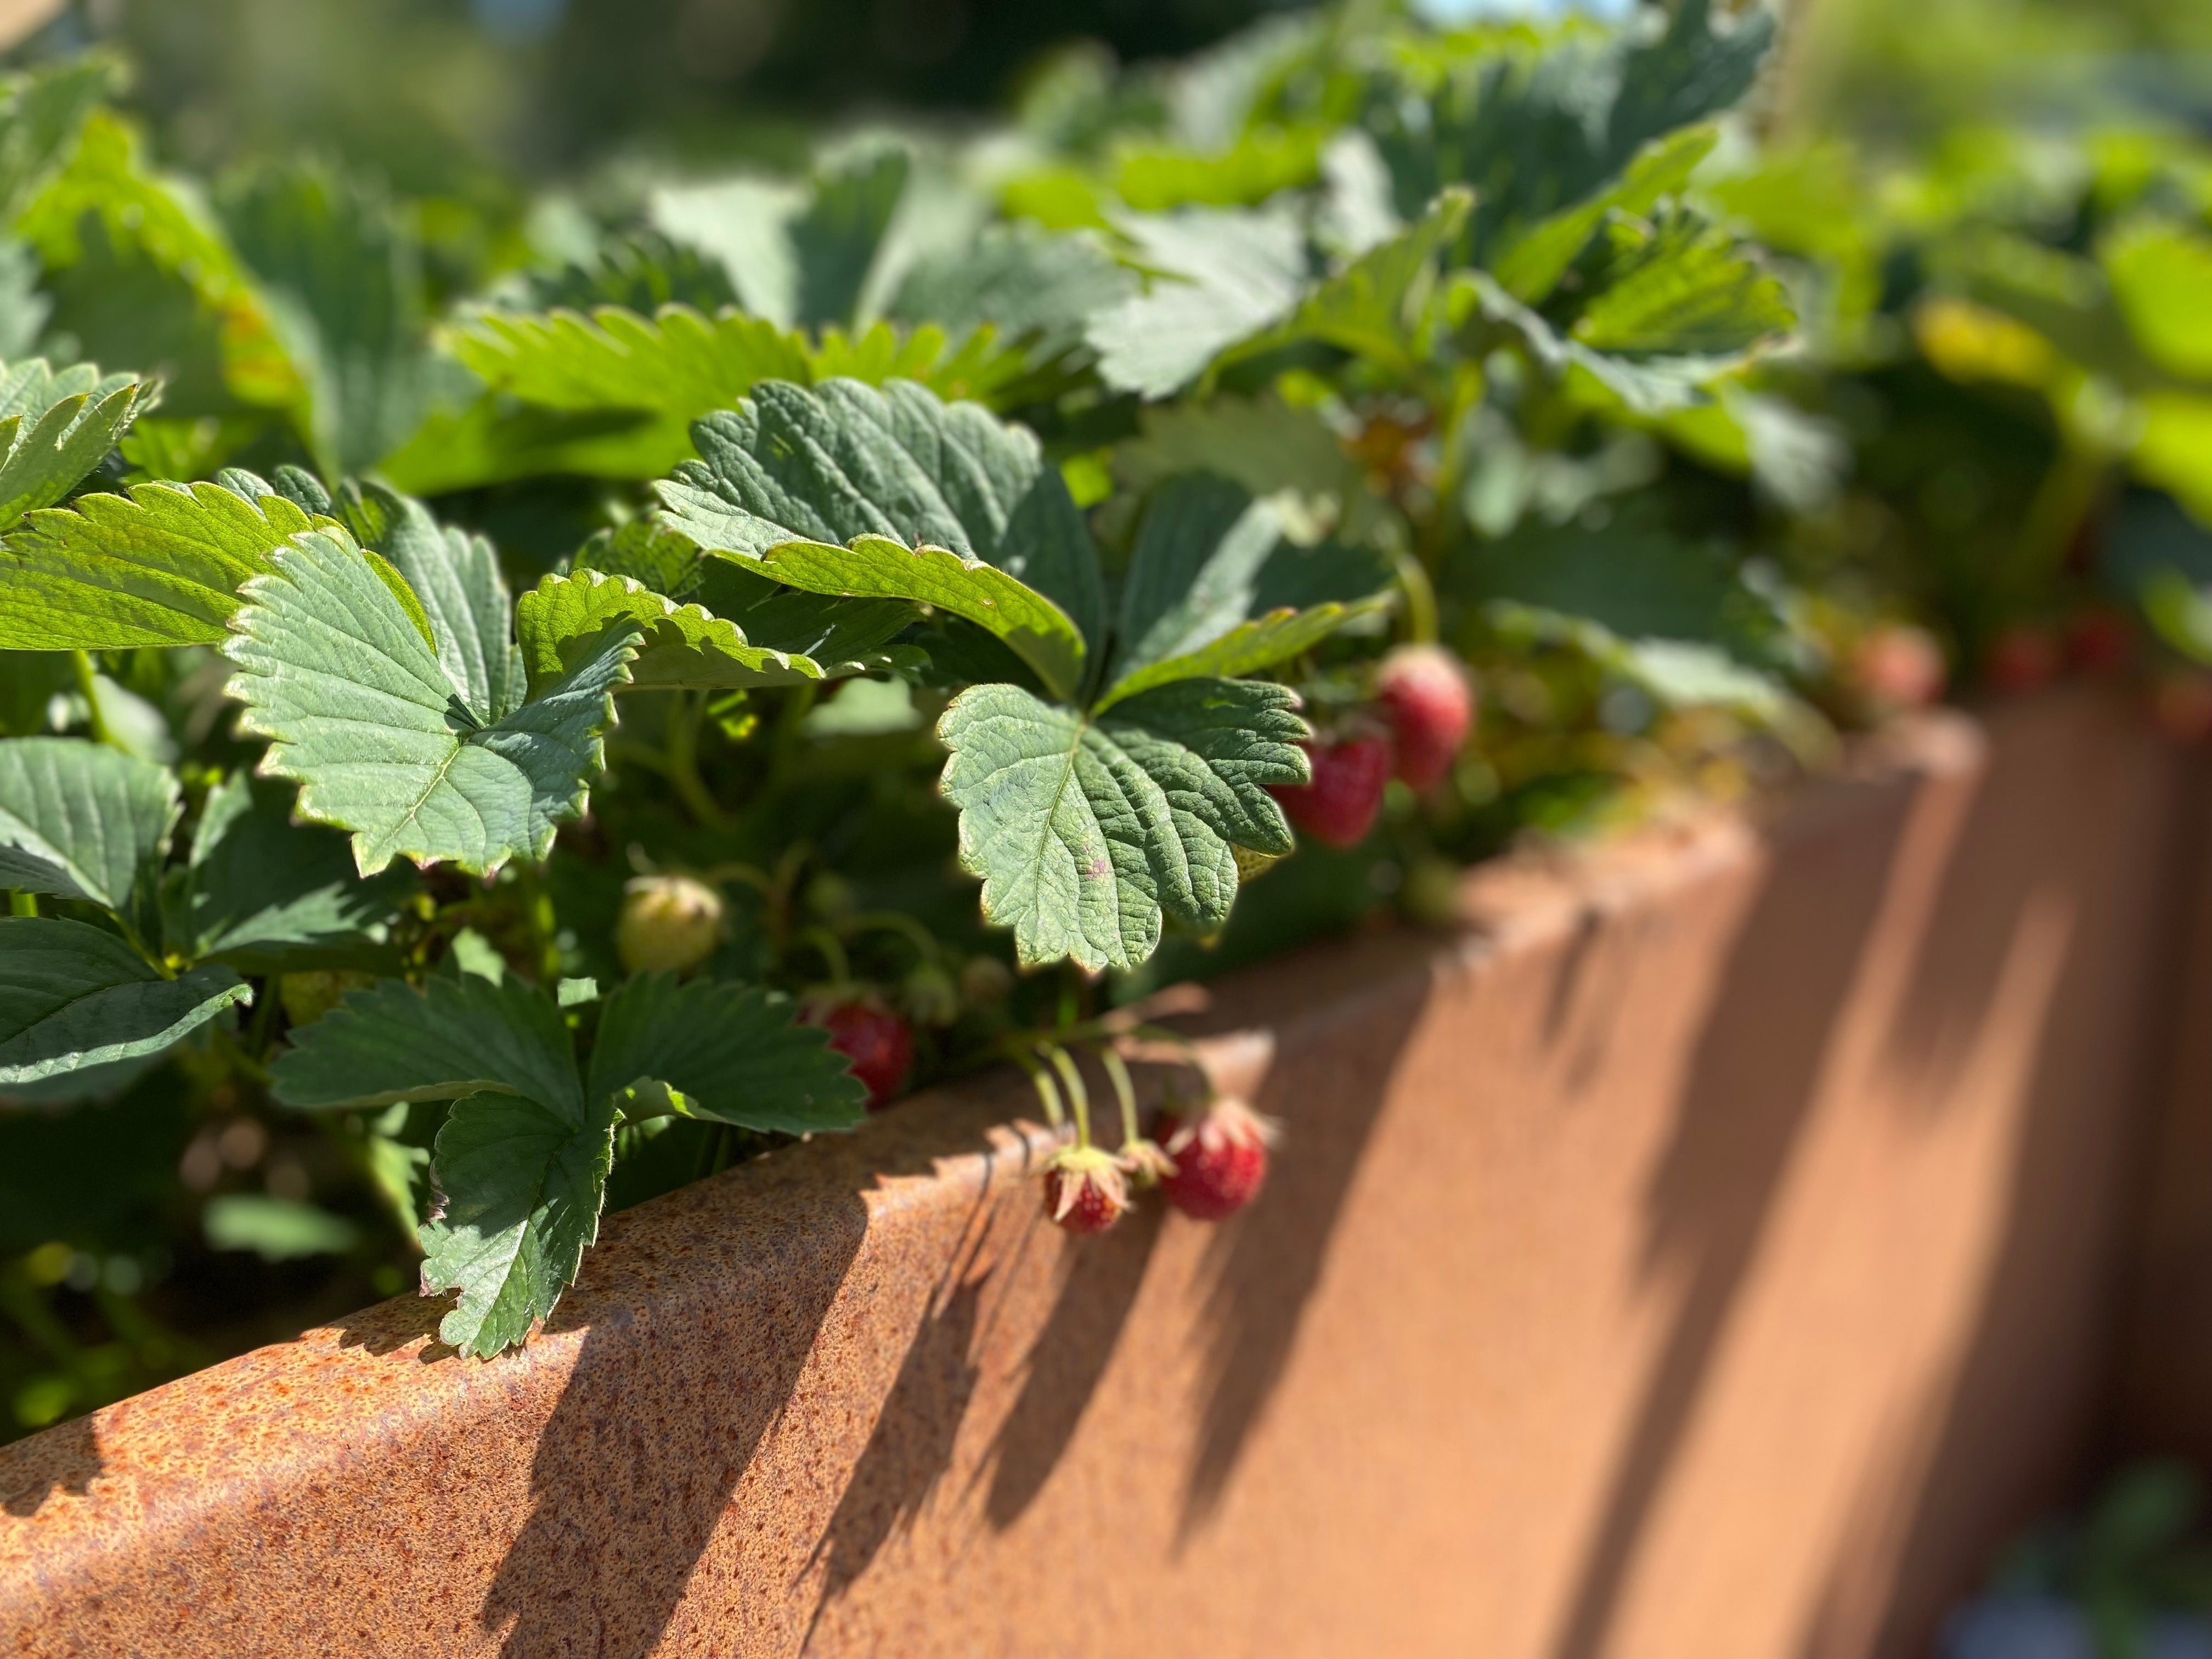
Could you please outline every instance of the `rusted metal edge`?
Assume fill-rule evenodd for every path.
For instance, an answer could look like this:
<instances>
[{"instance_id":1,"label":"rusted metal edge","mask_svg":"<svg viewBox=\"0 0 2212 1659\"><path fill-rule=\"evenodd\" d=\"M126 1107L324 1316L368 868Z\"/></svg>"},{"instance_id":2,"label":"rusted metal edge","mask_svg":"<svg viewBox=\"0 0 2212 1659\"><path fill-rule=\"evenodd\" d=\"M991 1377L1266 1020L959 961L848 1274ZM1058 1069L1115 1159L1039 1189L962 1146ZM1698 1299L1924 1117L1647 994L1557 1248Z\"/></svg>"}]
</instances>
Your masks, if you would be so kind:
<instances>
[{"instance_id":1,"label":"rusted metal edge","mask_svg":"<svg viewBox=\"0 0 2212 1659\"><path fill-rule=\"evenodd\" d=\"M676 1439L689 1433L680 1401L699 1376L804 1404L805 1377L835 1374L849 1330L823 1317L831 1301L860 1304L943 1265L908 1243L954 1215L975 1216L1030 1178L1053 1142L1020 1079L995 1074L920 1096L852 1134L795 1146L610 1218L550 1326L520 1350L488 1363L461 1358L434 1340L445 1302L403 1297L243 1356L0 1449L0 1645L25 1654L116 1652L172 1612L178 1652L264 1651L250 1642L226 1650L223 1630L276 1628L301 1595L374 1603L387 1582L412 1585L404 1620L421 1630L474 1624L514 1539L510 1516L455 1511L457 1491L544 1488L548 1435L634 1432ZM1754 830L1751 814L1724 811L1573 855L1512 858L1470 873L1463 890L1464 931L1367 934L1260 965L1217 987L1207 1012L1183 1023L1219 1085L1232 1090L1412 997L1436 976L1483 973L1580 925L1579 918L1663 906L1669 893L1760 856L1761 836L1788 836L1881 805L1917 778L1974 770L1981 742L1971 722L1942 715L1885 738L1875 764L1802 791L1778 824ZM566 1405L586 1348L641 1357L617 1425ZM318 1577L303 1532L372 1529L380 1541ZM747 1449L699 1445L702 1466ZM593 1460L579 1456L562 1478L590 1481ZM601 1632L605 1651L646 1652L651 1644L618 1642ZM617 1513L652 1495L609 1492ZM363 1608L369 1626L398 1611ZM368 1638L360 1651L404 1651Z\"/></svg>"}]
</instances>

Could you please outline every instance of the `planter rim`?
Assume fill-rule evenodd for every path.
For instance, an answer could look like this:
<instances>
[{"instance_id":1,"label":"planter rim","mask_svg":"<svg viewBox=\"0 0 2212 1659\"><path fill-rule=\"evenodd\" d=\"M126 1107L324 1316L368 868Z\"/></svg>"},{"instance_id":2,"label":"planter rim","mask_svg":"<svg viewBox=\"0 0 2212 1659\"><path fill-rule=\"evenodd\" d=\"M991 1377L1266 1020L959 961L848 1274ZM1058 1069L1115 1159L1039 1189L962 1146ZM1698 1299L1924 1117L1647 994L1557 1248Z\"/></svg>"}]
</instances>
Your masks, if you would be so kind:
<instances>
[{"instance_id":1,"label":"planter rim","mask_svg":"<svg viewBox=\"0 0 2212 1659\"><path fill-rule=\"evenodd\" d=\"M116 1585L146 1584L210 1547L215 1522L245 1509L278 1520L294 1498L377 1462L399 1468L427 1436L513 1435L520 1402L560 1393L594 1329L659 1344L657 1364L727 1369L778 1334L750 1334L726 1318L733 1304L775 1304L781 1279L828 1252L851 1256L862 1236L883 1234L894 1265L902 1215L978 1205L982 1195L1030 1178L1054 1144L1026 1083L1012 1073L988 1074L915 1097L852 1134L794 1145L610 1218L551 1325L522 1348L488 1362L461 1358L434 1340L447 1301L403 1297L227 1361L0 1449L0 1631L27 1632L59 1605L95 1606ZM1382 929L1289 953L1227 976L1203 994L1203 1009L1180 1021L1217 1088L1251 1093L1287 1031L1304 1042L1409 995L1432 977L1482 974L1601 918L1658 905L1670 893L1762 856L1762 842L1790 838L1876 809L1911 781L1972 771L1984 744L1974 722L1948 711L1909 720L1858 746L1839 774L1809 781L1749 808L1716 808L1588 848L1520 854L1474 867L1462 880L1458 930ZM440 1526L436 1479L409 1475L394 1503ZM1167 1073L1148 1068L1145 1085L1155 1100Z\"/></svg>"}]
</instances>

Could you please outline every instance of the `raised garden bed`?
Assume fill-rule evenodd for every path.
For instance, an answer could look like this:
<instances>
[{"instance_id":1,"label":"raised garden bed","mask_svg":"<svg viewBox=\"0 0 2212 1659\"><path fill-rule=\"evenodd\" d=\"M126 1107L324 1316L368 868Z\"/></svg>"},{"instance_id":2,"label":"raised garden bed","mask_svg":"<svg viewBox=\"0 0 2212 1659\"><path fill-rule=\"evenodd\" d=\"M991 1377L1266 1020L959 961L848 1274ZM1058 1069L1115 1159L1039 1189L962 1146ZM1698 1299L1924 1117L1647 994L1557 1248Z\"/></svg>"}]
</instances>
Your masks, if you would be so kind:
<instances>
[{"instance_id":1,"label":"raised garden bed","mask_svg":"<svg viewBox=\"0 0 2212 1659\"><path fill-rule=\"evenodd\" d=\"M0 1449L0 1643L21 1654L1914 1654L1994 1542L2056 1487L2092 1430L2171 1020L2189 769L2114 702L2070 693L2006 709L1987 731L1946 716L1892 734L1768 824L1720 815L1568 858L1509 859L1468 878L1459 933L1370 933L1237 975L1189 1024L1212 1071L1287 1125L1265 1200L1217 1232L1149 1209L1100 1240L1072 1240L1042 1222L1033 1171L1049 1143L1018 1078L987 1077L614 1216L544 1334L489 1363L434 1346L438 1306L401 1299Z\"/></svg>"}]
</instances>

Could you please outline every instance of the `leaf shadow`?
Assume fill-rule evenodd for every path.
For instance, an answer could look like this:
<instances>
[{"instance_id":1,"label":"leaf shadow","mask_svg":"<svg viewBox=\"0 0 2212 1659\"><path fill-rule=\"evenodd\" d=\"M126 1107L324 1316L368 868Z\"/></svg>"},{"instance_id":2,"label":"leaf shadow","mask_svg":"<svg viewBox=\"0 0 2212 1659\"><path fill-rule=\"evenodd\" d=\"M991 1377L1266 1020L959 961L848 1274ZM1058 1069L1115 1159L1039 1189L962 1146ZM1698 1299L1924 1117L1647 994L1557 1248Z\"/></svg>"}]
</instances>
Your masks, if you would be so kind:
<instances>
[{"instance_id":1,"label":"leaf shadow","mask_svg":"<svg viewBox=\"0 0 2212 1659\"><path fill-rule=\"evenodd\" d=\"M105 1468L92 1418L81 1417L48 1429L32 1438L0 1451L0 1510L18 1519L33 1517L57 1491L82 1498Z\"/></svg>"},{"instance_id":2,"label":"leaf shadow","mask_svg":"<svg viewBox=\"0 0 2212 1659\"><path fill-rule=\"evenodd\" d=\"M1014 1525L1040 1494L1071 1442L1102 1382L1136 1301L1164 1223L1159 1205L1141 1206L1107 1235L1063 1254L1060 1280L1051 1311L1027 1352L1022 1389L999 1429L988 1464L992 1477L984 1511L992 1528L1001 1532Z\"/></svg>"},{"instance_id":3,"label":"leaf shadow","mask_svg":"<svg viewBox=\"0 0 2212 1659\"><path fill-rule=\"evenodd\" d=\"M769 1156L609 1218L595 1276L592 1256L546 1333L582 1332L582 1342L538 1445L531 1472L532 1510L493 1576L477 1616L506 1659L641 1659L659 1650L709 1545L732 1524L738 1486L788 1408L870 1231L869 1194L887 1178L940 1173L944 1160L982 1155L979 1198L991 1190L991 1114L975 1110L896 1113L847 1141L816 1144L808 1158ZM943 1295L913 1342L878 1435L825 1540L832 1576L858 1577L902 1518L917 1511L940 1473L973 1382L969 1356L981 1276ZM750 1531L726 1535L724 1547L750 1560ZM887 1516L876 1513L869 1493L888 1491Z\"/></svg>"},{"instance_id":4,"label":"leaf shadow","mask_svg":"<svg viewBox=\"0 0 2212 1659\"><path fill-rule=\"evenodd\" d=\"M1679 1098L1674 1129L1646 1197L1645 1272L1680 1276L1685 1288L1637 1407L1577 1568L1552 1659L1591 1659L1606 1651L1641 1541L1693 1424L1737 1300L1759 1258L1792 1155L1817 1097L1838 1021L1849 1002L1898 865L1911 799L1870 793L1844 834L1804 835L1773 844L1771 864L1735 938Z\"/></svg>"},{"instance_id":5,"label":"leaf shadow","mask_svg":"<svg viewBox=\"0 0 2212 1659\"><path fill-rule=\"evenodd\" d=\"M1222 1224L1210 1248L1200 1418L1177 1528L1177 1549L1184 1548L1217 1511L1246 1446L1285 1375L1308 1306L1324 1274L1334 1236L1407 1045L1423 1017L1435 985L1430 955L1407 953L1402 934L1304 951L1247 974L1239 1000L1261 1012L1307 1005L1328 1009L1331 1028L1324 1033L1279 1012L1259 1022L1296 1032L1301 1046L1297 1064L1272 1064L1251 1104L1284 1126L1283 1141L1272 1158L1262 1200ZM1194 1024L1193 1035L1238 1029L1232 1010L1222 1006Z\"/></svg>"}]
</instances>

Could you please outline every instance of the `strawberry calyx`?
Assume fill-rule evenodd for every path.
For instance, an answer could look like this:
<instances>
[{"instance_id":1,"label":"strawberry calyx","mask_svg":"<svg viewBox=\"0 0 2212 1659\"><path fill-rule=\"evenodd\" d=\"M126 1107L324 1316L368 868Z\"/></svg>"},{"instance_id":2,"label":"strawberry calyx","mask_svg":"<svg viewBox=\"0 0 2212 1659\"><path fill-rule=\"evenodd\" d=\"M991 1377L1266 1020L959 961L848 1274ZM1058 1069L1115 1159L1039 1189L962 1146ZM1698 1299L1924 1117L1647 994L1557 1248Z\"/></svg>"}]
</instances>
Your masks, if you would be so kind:
<instances>
[{"instance_id":1,"label":"strawberry calyx","mask_svg":"<svg viewBox=\"0 0 2212 1659\"><path fill-rule=\"evenodd\" d=\"M1115 1155L1118 1165L1130 1180L1140 1188L1150 1188L1175 1175L1176 1169L1174 1160L1164 1148L1149 1138L1139 1137L1124 1144Z\"/></svg>"},{"instance_id":2,"label":"strawberry calyx","mask_svg":"<svg viewBox=\"0 0 2212 1659\"><path fill-rule=\"evenodd\" d=\"M1046 1169L1044 1204L1047 1216L1057 1225L1072 1233L1091 1234L1105 1231L1126 1212L1130 1202L1126 1177L1116 1157L1092 1146L1065 1146L1054 1154Z\"/></svg>"}]
</instances>

